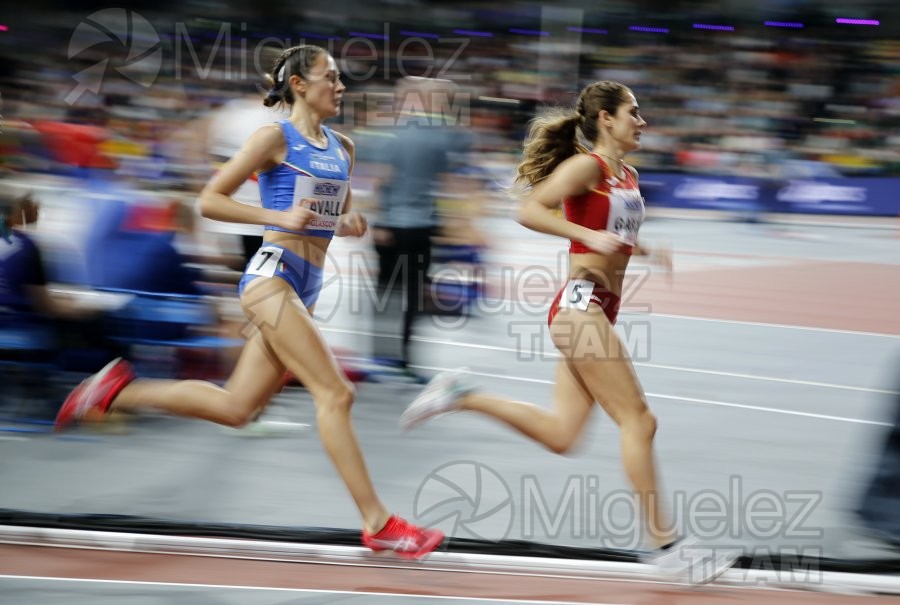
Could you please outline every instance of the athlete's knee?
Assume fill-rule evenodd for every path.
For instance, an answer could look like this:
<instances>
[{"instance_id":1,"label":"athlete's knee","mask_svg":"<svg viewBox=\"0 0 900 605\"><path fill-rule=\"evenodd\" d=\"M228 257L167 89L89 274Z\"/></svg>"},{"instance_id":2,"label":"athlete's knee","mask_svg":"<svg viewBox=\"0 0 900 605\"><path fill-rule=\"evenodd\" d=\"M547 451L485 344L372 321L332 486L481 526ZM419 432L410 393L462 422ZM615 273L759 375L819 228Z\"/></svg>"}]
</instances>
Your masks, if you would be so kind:
<instances>
[{"instance_id":1,"label":"athlete's knee","mask_svg":"<svg viewBox=\"0 0 900 605\"><path fill-rule=\"evenodd\" d=\"M252 420L255 414L246 411L242 409L225 411L221 416L220 423L226 426L234 428L243 428Z\"/></svg>"},{"instance_id":2,"label":"athlete's knee","mask_svg":"<svg viewBox=\"0 0 900 605\"><path fill-rule=\"evenodd\" d=\"M558 455L564 455L570 453L578 441L578 435L574 433L562 433L560 434L554 434L547 444L545 444L549 450Z\"/></svg>"},{"instance_id":3,"label":"athlete's knee","mask_svg":"<svg viewBox=\"0 0 900 605\"><path fill-rule=\"evenodd\" d=\"M627 416L621 423L622 430L634 433L647 440L652 440L656 433L658 427L657 418L650 410L645 408L645 409L632 415Z\"/></svg>"},{"instance_id":4,"label":"athlete's knee","mask_svg":"<svg viewBox=\"0 0 900 605\"><path fill-rule=\"evenodd\" d=\"M581 432L579 427L564 426L560 423L555 423L549 434L544 444L549 450L556 454L563 455L568 454L574 448L578 441Z\"/></svg>"},{"instance_id":5,"label":"athlete's knee","mask_svg":"<svg viewBox=\"0 0 900 605\"><path fill-rule=\"evenodd\" d=\"M228 405L226 405L222 413L220 423L227 426L235 428L242 428L257 418L263 405L262 403L255 401L231 398Z\"/></svg>"},{"instance_id":6,"label":"athlete's knee","mask_svg":"<svg viewBox=\"0 0 900 605\"><path fill-rule=\"evenodd\" d=\"M341 382L328 389L327 391L320 393L315 396L315 402L318 414L327 413L349 413L355 398L355 389L352 383L343 379Z\"/></svg>"}]
</instances>

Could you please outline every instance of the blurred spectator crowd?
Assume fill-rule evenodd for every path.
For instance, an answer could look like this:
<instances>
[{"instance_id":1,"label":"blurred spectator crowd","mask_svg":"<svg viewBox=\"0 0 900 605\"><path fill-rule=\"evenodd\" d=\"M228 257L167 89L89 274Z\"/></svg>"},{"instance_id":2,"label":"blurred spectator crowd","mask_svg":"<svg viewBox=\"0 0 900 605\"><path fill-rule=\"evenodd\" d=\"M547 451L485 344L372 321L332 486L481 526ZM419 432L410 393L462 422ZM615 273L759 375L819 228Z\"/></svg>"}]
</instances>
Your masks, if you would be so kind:
<instances>
[{"instance_id":1,"label":"blurred spectator crowd","mask_svg":"<svg viewBox=\"0 0 900 605\"><path fill-rule=\"evenodd\" d=\"M348 89L339 128L350 134L385 124L378 117L397 78L408 74L456 80L459 96L447 100L457 124L478 134L479 166L506 171L515 162L526 122L545 105L569 105L581 86L595 79L617 79L634 88L649 126L634 162L645 170L770 177L790 160L821 176L900 174L900 75L897 71L900 42L890 34L890 14L878 27L837 24L831 15L781 17L790 27L767 27L760 21L764 12L700 18L703 3L675 3L668 13L657 3L611 3L595 10L484 3L476 6L395 2L360 3L338 2L331 13L308 8L220 6L212 18L204 2L188 2L165 11L165 4L95 11L72 2L56 11L22 12L0 32L0 84L5 122L0 147L4 169L54 171L60 163L104 167L114 164L129 175L184 190L195 190L210 175L202 124L213 108L259 88L274 51L304 41L328 47L341 64ZM92 127L68 130L61 122Z\"/></svg>"}]
</instances>

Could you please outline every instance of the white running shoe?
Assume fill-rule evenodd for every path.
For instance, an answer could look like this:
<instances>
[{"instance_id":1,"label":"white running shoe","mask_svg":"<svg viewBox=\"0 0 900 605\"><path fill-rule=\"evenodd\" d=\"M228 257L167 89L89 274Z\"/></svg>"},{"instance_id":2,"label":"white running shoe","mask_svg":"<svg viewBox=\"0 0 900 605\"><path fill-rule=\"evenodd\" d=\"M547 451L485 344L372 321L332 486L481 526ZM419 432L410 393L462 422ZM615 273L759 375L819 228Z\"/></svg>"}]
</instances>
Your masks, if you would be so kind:
<instances>
[{"instance_id":1,"label":"white running shoe","mask_svg":"<svg viewBox=\"0 0 900 605\"><path fill-rule=\"evenodd\" d=\"M432 378L419 395L412 402L400 417L400 423L404 430L409 430L437 416L454 412L459 410L461 398L475 390L469 383L464 368L441 373Z\"/></svg>"},{"instance_id":2,"label":"white running shoe","mask_svg":"<svg viewBox=\"0 0 900 605\"><path fill-rule=\"evenodd\" d=\"M740 552L733 549L720 549L702 545L694 536L680 539L666 550L659 549L654 551L645 562L656 567L662 575L673 580L682 581L692 585L699 585L711 582L730 568L740 556Z\"/></svg>"}]
</instances>

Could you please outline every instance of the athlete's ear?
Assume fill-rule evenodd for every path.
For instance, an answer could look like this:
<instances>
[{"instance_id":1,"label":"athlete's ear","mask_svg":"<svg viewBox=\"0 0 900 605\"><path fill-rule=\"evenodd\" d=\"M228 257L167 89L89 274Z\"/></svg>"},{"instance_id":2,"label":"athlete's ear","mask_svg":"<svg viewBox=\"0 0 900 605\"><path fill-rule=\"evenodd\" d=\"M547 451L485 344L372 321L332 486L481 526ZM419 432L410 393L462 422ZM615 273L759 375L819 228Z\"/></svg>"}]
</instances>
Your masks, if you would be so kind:
<instances>
[{"instance_id":1,"label":"athlete's ear","mask_svg":"<svg viewBox=\"0 0 900 605\"><path fill-rule=\"evenodd\" d=\"M599 125L607 128L612 126L612 115L608 111L604 110L600 110L598 117L598 123Z\"/></svg>"},{"instance_id":2,"label":"athlete's ear","mask_svg":"<svg viewBox=\"0 0 900 605\"><path fill-rule=\"evenodd\" d=\"M302 94L306 92L307 84L306 80L296 75L291 75L288 81L292 89L296 90L298 93Z\"/></svg>"}]
</instances>

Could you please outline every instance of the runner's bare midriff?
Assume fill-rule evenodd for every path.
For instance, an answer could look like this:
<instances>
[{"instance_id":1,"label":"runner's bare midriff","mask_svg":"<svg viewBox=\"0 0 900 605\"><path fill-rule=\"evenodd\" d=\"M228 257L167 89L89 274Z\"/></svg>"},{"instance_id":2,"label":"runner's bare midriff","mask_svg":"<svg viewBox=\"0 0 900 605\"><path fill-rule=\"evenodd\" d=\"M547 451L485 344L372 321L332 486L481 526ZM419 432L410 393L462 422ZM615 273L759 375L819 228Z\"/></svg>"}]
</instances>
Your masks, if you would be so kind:
<instances>
[{"instance_id":1,"label":"runner's bare midriff","mask_svg":"<svg viewBox=\"0 0 900 605\"><path fill-rule=\"evenodd\" d=\"M331 238L295 234L270 230L265 232L264 242L275 244L284 248L303 258L316 267L324 267L326 255Z\"/></svg>"},{"instance_id":2,"label":"runner's bare midriff","mask_svg":"<svg viewBox=\"0 0 900 605\"><path fill-rule=\"evenodd\" d=\"M584 253L574 253L569 255L570 270L569 275L570 279L586 279L600 285L616 295L621 297L625 271L632 256L618 252L610 254Z\"/></svg>"}]
</instances>

